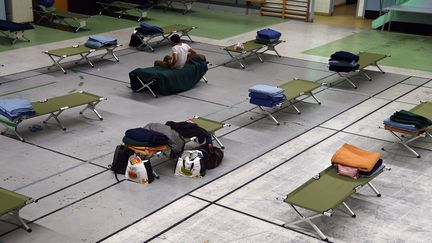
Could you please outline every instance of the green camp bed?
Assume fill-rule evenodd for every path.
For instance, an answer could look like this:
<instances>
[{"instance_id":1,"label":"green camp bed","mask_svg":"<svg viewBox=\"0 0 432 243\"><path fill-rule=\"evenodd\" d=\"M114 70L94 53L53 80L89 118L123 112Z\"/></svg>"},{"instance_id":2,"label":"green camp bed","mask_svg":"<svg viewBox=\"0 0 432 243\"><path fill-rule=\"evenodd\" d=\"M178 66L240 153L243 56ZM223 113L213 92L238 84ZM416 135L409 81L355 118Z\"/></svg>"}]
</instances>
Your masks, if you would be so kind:
<instances>
[{"instance_id":1,"label":"green camp bed","mask_svg":"<svg viewBox=\"0 0 432 243\"><path fill-rule=\"evenodd\" d=\"M326 169L306 182L302 185L287 195L283 201L289 204L297 214L299 218L299 220L282 225L287 228L295 228L295 225L302 223L308 223L316 232L322 240L328 241L328 239L322 232L317 225L312 222L312 219L324 216L332 216L334 212L341 204L348 210L352 217L356 216L352 210L348 206L345 202L351 195L359 191L363 186L367 185L380 197L381 195L370 181L382 173L385 168L373 176L368 178L364 178L352 179L353 178L338 175L335 167L331 166ZM302 208L314 212L312 215L308 216L303 215L297 208Z\"/></svg>"},{"instance_id":2,"label":"green camp bed","mask_svg":"<svg viewBox=\"0 0 432 243\"><path fill-rule=\"evenodd\" d=\"M50 23L57 24L63 24L70 27L74 28L74 31L77 32L81 29L87 27L87 20L92 16L88 15L70 12L60 11L53 7L47 8L41 5L38 5L38 9L33 10L39 19L36 23L40 23L44 20L46 20Z\"/></svg>"},{"instance_id":3,"label":"green camp bed","mask_svg":"<svg viewBox=\"0 0 432 243\"><path fill-rule=\"evenodd\" d=\"M17 128L19 124L23 121L28 119L45 115L50 115L47 119L42 122L47 123L51 118L55 119L59 126L64 130L67 130L60 121L59 117L61 113L68 109L84 105L87 105L84 109L80 111L82 115L84 111L88 109L92 110L100 120L104 120L98 112L95 107L102 101L107 99L106 98L93 94L82 91L73 93L30 103L35 111L35 115L32 116L20 117L12 121L0 115L0 121L8 130L12 130L18 138L22 141L25 139L18 133Z\"/></svg>"},{"instance_id":4,"label":"green camp bed","mask_svg":"<svg viewBox=\"0 0 432 243\"><path fill-rule=\"evenodd\" d=\"M147 14L148 8L143 8L142 5L138 4L131 3L119 1L116 1L112 2L97 2L97 4L101 5L102 9L99 13L100 16L104 11L112 12L114 12L110 10L113 8L121 11L118 12L120 12L118 18L120 18L124 15L129 13L130 11L134 11L138 13L139 13L139 17L137 21L141 21L141 19L146 18L148 14L148 12Z\"/></svg>"},{"instance_id":5,"label":"green camp bed","mask_svg":"<svg viewBox=\"0 0 432 243\"><path fill-rule=\"evenodd\" d=\"M170 36L174 34L178 34L180 37L187 36L191 42L194 42L188 33L192 30L198 28L196 27L187 25L179 24L173 24L175 25L171 25L163 27L162 26L163 32L164 33L158 33L147 35L145 35L139 32L135 31L135 33L142 43L137 47L138 49L143 47L146 48L148 47L154 53L154 49L151 44L150 41L155 38L162 37L162 40L161 40L156 43L157 45L161 43L165 40L169 41Z\"/></svg>"},{"instance_id":6,"label":"green camp bed","mask_svg":"<svg viewBox=\"0 0 432 243\"><path fill-rule=\"evenodd\" d=\"M224 146L219 139L215 134L215 132L222 128L232 126L229 124L225 123L209 119L198 116L195 116L190 120L199 126L200 127L204 129L210 134L211 134L212 138L220 145L223 150L224 148ZM190 138L190 140L195 140L192 138Z\"/></svg>"},{"instance_id":7,"label":"green camp bed","mask_svg":"<svg viewBox=\"0 0 432 243\"><path fill-rule=\"evenodd\" d=\"M32 230L20 216L19 213L20 209L35 201L31 198L23 195L0 187L0 216L2 216L8 214L14 216L25 229L27 232L31 232Z\"/></svg>"},{"instance_id":8,"label":"green camp bed","mask_svg":"<svg viewBox=\"0 0 432 243\"><path fill-rule=\"evenodd\" d=\"M390 127L385 124L384 129L389 131L392 134L399 139L394 143L399 143L418 158L422 157L413 148L408 145L418 139L427 137L432 138L431 130L432 132L432 125L424 129L421 129L414 133L407 131ZM427 118L432 120L432 102L425 102L416 106L410 110L410 112ZM401 134L403 136L398 136L397 133ZM385 150L384 146L381 150Z\"/></svg>"},{"instance_id":9,"label":"green camp bed","mask_svg":"<svg viewBox=\"0 0 432 243\"><path fill-rule=\"evenodd\" d=\"M274 47L285 41L279 40L273 43L268 44L264 44L256 43L255 40L251 40L244 43L243 44L244 49L238 49L237 50L236 45L231 45L224 48L224 49L228 54L231 58L231 60L222 64L225 65L234 61L236 62L243 68L241 69L245 69L245 65L241 62L241 59L244 59L250 56L255 55L261 62L262 63L264 62L260 55L268 51L272 51L276 53L278 57L281 57Z\"/></svg>"},{"instance_id":10,"label":"green camp bed","mask_svg":"<svg viewBox=\"0 0 432 243\"><path fill-rule=\"evenodd\" d=\"M54 64L47 68L49 69L52 67L56 66L62 70L65 75L67 73L60 63L63 59L74 56L81 56L81 59L75 62L77 64L83 60L86 60L89 65L93 68L94 66L92 62L87 57L92 53L100 50L104 50L107 52L100 58L104 58L107 54L108 55L112 56L118 63L119 61L118 57L114 54L114 50L121 45L115 45L105 46L97 49L93 49L89 48L84 45L75 45L68 47L51 50L43 51L43 53L49 56L53 63Z\"/></svg>"},{"instance_id":11,"label":"green camp bed","mask_svg":"<svg viewBox=\"0 0 432 243\"><path fill-rule=\"evenodd\" d=\"M185 9L182 14L184 15L185 14L190 11L191 11L192 7L192 4L198 0L168 0L166 9L174 9L173 3L179 3L183 5L184 5Z\"/></svg>"},{"instance_id":12,"label":"green camp bed","mask_svg":"<svg viewBox=\"0 0 432 243\"><path fill-rule=\"evenodd\" d=\"M290 106L294 108L299 115L301 112L295 105L296 99L301 96L311 96L319 105L322 102L311 92L321 86L320 83L307 80L295 79L288 82L278 86L278 87L283 89L286 99L272 108L277 108L282 106L282 104L288 102ZM268 116L278 125L281 125L276 118L269 112L259 105L257 106L262 112ZM250 118L253 119L253 117Z\"/></svg>"},{"instance_id":13,"label":"green camp bed","mask_svg":"<svg viewBox=\"0 0 432 243\"><path fill-rule=\"evenodd\" d=\"M377 67L382 74L386 74L385 73L382 69L377 63L379 61L387 57L390 57L390 55L381 54L377 53L363 52L358 53L359 59L358 63L359 65L359 69L354 72L356 72L361 74L366 77L369 81L372 81L372 78L365 72L365 68L369 66L373 66ZM350 76L349 75L353 72L345 73L347 74L343 74L340 72L336 72L338 75L350 84L355 88L357 88L357 87L350 78ZM328 84L331 85L331 83Z\"/></svg>"}]
</instances>

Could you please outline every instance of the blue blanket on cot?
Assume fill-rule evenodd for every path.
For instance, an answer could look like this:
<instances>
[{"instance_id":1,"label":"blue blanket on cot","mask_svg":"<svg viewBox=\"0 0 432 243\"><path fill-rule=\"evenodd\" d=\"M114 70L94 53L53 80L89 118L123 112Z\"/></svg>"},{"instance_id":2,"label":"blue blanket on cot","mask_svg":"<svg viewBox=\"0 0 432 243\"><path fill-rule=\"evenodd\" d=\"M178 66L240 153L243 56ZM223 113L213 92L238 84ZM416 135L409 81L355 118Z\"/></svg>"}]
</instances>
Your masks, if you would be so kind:
<instances>
[{"instance_id":1,"label":"blue blanket on cot","mask_svg":"<svg viewBox=\"0 0 432 243\"><path fill-rule=\"evenodd\" d=\"M283 98L279 100L260 99L258 98L251 98L250 101L251 104L254 104L260 106L269 107L273 107L283 102L284 100L284 98Z\"/></svg>"},{"instance_id":2,"label":"blue blanket on cot","mask_svg":"<svg viewBox=\"0 0 432 243\"><path fill-rule=\"evenodd\" d=\"M283 94L284 94L284 90L280 88L268 85L259 84L253 86L248 90L249 92L258 93L264 94L270 96L277 96Z\"/></svg>"},{"instance_id":3,"label":"blue blanket on cot","mask_svg":"<svg viewBox=\"0 0 432 243\"><path fill-rule=\"evenodd\" d=\"M31 116L35 114L35 112L30 102L26 100L22 99L2 99L4 100L0 100L0 114L6 117L10 120L13 120L18 117L23 116Z\"/></svg>"},{"instance_id":4,"label":"blue blanket on cot","mask_svg":"<svg viewBox=\"0 0 432 243\"><path fill-rule=\"evenodd\" d=\"M31 24L25 23L17 23L6 20L0 20L0 30L4 31L8 31L12 32L21 31L32 29L34 29L34 28Z\"/></svg>"},{"instance_id":5,"label":"blue blanket on cot","mask_svg":"<svg viewBox=\"0 0 432 243\"><path fill-rule=\"evenodd\" d=\"M94 36L90 36L88 40L86 41L85 46L90 48L97 49L102 48L100 47L115 45L117 44L117 39L113 37L110 37L98 35L92 35Z\"/></svg>"},{"instance_id":6,"label":"blue blanket on cot","mask_svg":"<svg viewBox=\"0 0 432 243\"><path fill-rule=\"evenodd\" d=\"M414 133L417 132L417 129L415 125L406 124L395 122L388 118L384 120L383 123L388 126L402 130L412 132Z\"/></svg>"},{"instance_id":7,"label":"blue blanket on cot","mask_svg":"<svg viewBox=\"0 0 432 243\"><path fill-rule=\"evenodd\" d=\"M254 98L262 99L275 100L280 100L285 98L285 96L284 94L274 95L276 96L271 96L266 94L253 92L250 92L249 95L249 97Z\"/></svg>"}]
</instances>

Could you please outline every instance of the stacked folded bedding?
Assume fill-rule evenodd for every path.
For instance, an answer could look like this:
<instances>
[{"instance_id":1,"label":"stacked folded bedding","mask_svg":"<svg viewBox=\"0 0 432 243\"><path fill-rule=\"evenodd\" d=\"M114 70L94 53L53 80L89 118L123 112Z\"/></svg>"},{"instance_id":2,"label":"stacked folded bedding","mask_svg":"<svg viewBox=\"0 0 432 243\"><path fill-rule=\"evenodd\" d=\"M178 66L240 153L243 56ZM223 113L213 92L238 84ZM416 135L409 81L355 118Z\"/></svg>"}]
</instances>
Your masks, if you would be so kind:
<instances>
[{"instance_id":1,"label":"stacked folded bedding","mask_svg":"<svg viewBox=\"0 0 432 243\"><path fill-rule=\"evenodd\" d=\"M332 164L337 166L338 170L342 169L348 171L354 171L354 175L349 176L355 178L360 177L371 177L375 175L384 169L383 161L379 152L369 151L360 148L350 144L343 144L334 154L331 160ZM349 168L348 170L345 168ZM339 173L343 175L343 173Z\"/></svg>"},{"instance_id":2,"label":"stacked folded bedding","mask_svg":"<svg viewBox=\"0 0 432 243\"><path fill-rule=\"evenodd\" d=\"M405 110L401 110L396 112L389 118L386 119L382 122L387 126L393 128L414 133L418 132L419 130L423 130L432 125L432 121L431 120L427 118L413 113Z\"/></svg>"},{"instance_id":3,"label":"stacked folded bedding","mask_svg":"<svg viewBox=\"0 0 432 243\"><path fill-rule=\"evenodd\" d=\"M348 72L355 71L359 69L359 65L358 62L359 60L359 56L349 52L343 51L339 51L332 54L329 60L329 69L330 71L341 72Z\"/></svg>"},{"instance_id":4,"label":"stacked folded bedding","mask_svg":"<svg viewBox=\"0 0 432 243\"><path fill-rule=\"evenodd\" d=\"M4 100L0 100L0 115L6 118L11 121L15 120L17 118L25 116L32 116L36 114L30 102L26 100L22 99L2 99Z\"/></svg>"},{"instance_id":5,"label":"stacked folded bedding","mask_svg":"<svg viewBox=\"0 0 432 243\"><path fill-rule=\"evenodd\" d=\"M281 33L275 30L268 28L266 29L264 29L257 31L256 39L255 41L256 43L265 44L270 44L279 41L280 37L281 37Z\"/></svg>"},{"instance_id":6,"label":"stacked folded bedding","mask_svg":"<svg viewBox=\"0 0 432 243\"><path fill-rule=\"evenodd\" d=\"M125 136L123 137L123 141L125 145L133 150L137 153L139 153L147 157L150 157L157 152L166 150L170 149L169 144L169 138L165 135L159 132L158 132L143 128L135 128L133 129L129 129L125 132Z\"/></svg>"},{"instance_id":7,"label":"stacked folded bedding","mask_svg":"<svg viewBox=\"0 0 432 243\"><path fill-rule=\"evenodd\" d=\"M284 92L284 90L280 88L272 86L260 84L259 84L252 87L247 91L249 91L250 103L253 104L266 107L273 107L283 102L286 98Z\"/></svg>"},{"instance_id":8,"label":"stacked folded bedding","mask_svg":"<svg viewBox=\"0 0 432 243\"><path fill-rule=\"evenodd\" d=\"M94 36L90 36L88 40L86 41L85 46L91 48L96 49L101 48L107 46L117 45L117 39L113 37L104 36L100 35L92 35Z\"/></svg>"}]
</instances>

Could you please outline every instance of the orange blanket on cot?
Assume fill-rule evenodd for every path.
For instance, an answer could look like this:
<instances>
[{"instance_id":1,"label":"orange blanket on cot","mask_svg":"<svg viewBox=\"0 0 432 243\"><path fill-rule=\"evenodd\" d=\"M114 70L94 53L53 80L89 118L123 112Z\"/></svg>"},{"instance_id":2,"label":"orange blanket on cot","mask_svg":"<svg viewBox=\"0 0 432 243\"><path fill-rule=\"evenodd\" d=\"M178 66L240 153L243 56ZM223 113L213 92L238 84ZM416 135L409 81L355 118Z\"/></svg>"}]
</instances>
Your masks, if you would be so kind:
<instances>
[{"instance_id":1,"label":"orange blanket on cot","mask_svg":"<svg viewBox=\"0 0 432 243\"><path fill-rule=\"evenodd\" d=\"M332 164L333 163L339 164L351 167L358 168L360 171L369 172L372 170L376 163L380 158L380 153L378 152L367 151L349 144L344 144L336 151L331 160Z\"/></svg>"},{"instance_id":2,"label":"orange blanket on cot","mask_svg":"<svg viewBox=\"0 0 432 243\"><path fill-rule=\"evenodd\" d=\"M162 146L152 147L144 147L136 146L127 146L131 149L136 153L140 154L146 157L150 157L154 155L156 153L161 151L165 151L171 148L167 145L160 145Z\"/></svg>"}]
</instances>

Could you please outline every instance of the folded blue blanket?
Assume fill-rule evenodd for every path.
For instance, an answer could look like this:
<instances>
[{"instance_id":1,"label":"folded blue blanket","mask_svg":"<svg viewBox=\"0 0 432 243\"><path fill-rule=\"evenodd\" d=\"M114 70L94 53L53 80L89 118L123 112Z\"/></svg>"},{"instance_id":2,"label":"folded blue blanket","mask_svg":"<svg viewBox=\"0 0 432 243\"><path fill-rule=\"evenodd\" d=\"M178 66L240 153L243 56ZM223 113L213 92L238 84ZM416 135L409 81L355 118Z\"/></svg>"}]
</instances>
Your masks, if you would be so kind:
<instances>
[{"instance_id":1,"label":"folded blue blanket","mask_svg":"<svg viewBox=\"0 0 432 243\"><path fill-rule=\"evenodd\" d=\"M117 39L113 37L98 35L93 35L89 37L89 40L96 41L101 43L105 45L112 45L117 44Z\"/></svg>"},{"instance_id":2,"label":"folded blue blanket","mask_svg":"<svg viewBox=\"0 0 432 243\"><path fill-rule=\"evenodd\" d=\"M273 107L283 102L284 99L282 99L278 101L274 101L265 99L251 98L250 101L251 104L254 104L260 106L269 107Z\"/></svg>"},{"instance_id":3,"label":"folded blue blanket","mask_svg":"<svg viewBox=\"0 0 432 243\"><path fill-rule=\"evenodd\" d=\"M413 133L417 132L417 129L415 125L411 125L407 124L399 123L393 121L388 118L384 120L383 123L388 126L399 129L406 131L413 132Z\"/></svg>"},{"instance_id":4,"label":"folded blue blanket","mask_svg":"<svg viewBox=\"0 0 432 243\"><path fill-rule=\"evenodd\" d=\"M249 97L254 98L262 99L275 100L280 100L285 98L285 96L284 94L280 94L273 96L261 93L251 92L249 93Z\"/></svg>"},{"instance_id":5,"label":"folded blue blanket","mask_svg":"<svg viewBox=\"0 0 432 243\"><path fill-rule=\"evenodd\" d=\"M247 90L250 92L266 94L266 95L273 96L279 95L284 93L284 90L280 88L268 85L258 84L259 85L255 85Z\"/></svg>"},{"instance_id":6,"label":"folded blue blanket","mask_svg":"<svg viewBox=\"0 0 432 243\"><path fill-rule=\"evenodd\" d=\"M34 115L35 113L30 102L26 100L22 99L2 99L4 100L0 100L0 110L3 115L11 119L13 119L22 115Z\"/></svg>"}]
</instances>

